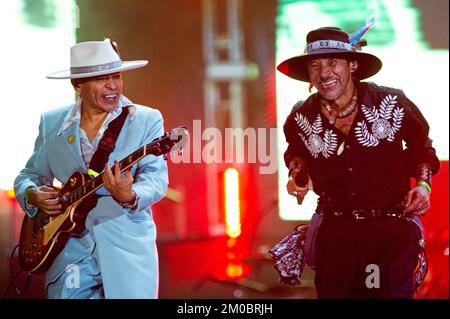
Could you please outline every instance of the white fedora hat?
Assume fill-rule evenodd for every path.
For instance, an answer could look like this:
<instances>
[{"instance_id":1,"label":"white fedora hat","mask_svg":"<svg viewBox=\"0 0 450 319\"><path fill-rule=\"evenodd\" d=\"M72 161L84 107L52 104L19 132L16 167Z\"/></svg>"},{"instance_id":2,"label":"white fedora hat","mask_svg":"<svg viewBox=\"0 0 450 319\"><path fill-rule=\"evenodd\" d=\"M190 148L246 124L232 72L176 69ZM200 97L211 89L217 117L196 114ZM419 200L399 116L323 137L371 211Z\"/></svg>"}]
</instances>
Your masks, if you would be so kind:
<instances>
[{"instance_id":1,"label":"white fedora hat","mask_svg":"<svg viewBox=\"0 0 450 319\"><path fill-rule=\"evenodd\" d=\"M112 44L111 40L108 38L103 41L91 41L79 43L71 47L70 52L70 68L71 69L52 73L47 75L47 78L52 79L73 79L97 76L130 70L140 68L148 64L148 60L122 61Z\"/></svg>"}]
</instances>

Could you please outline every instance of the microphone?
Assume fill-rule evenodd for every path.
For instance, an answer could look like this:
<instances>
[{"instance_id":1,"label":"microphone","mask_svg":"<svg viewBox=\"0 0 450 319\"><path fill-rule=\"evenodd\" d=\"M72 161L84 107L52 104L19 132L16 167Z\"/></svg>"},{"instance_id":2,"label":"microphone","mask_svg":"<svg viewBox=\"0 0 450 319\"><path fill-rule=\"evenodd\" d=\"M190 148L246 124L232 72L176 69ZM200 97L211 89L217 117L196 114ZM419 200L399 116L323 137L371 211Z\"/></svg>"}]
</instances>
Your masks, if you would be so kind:
<instances>
[{"instance_id":1,"label":"microphone","mask_svg":"<svg viewBox=\"0 0 450 319\"><path fill-rule=\"evenodd\" d=\"M309 179L305 169L303 165L302 165L298 168L300 169L298 173L296 175L294 180L296 185L300 187L304 187L308 186L308 183ZM297 197L297 201L299 205L301 205L303 201L304 198L301 198Z\"/></svg>"}]
</instances>

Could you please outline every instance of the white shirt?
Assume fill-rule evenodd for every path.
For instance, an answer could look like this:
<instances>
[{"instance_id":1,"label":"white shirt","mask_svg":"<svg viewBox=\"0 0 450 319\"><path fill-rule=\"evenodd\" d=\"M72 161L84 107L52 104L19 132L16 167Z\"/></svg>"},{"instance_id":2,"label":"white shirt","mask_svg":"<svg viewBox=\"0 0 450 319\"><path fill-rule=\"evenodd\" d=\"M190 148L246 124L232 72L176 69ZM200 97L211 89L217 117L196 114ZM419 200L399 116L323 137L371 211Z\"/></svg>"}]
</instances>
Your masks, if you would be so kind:
<instances>
[{"instance_id":1,"label":"white shirt","mask_svg":"<svg viewBox=\"0 0 450 319\"><path fill-rule=\"evenodd\" d=\"M116 118L120 115L122 111L122 107L126 106L130 106L129 109L130 119L132 120L134 116L136 110L132 103L129 99L122 95L121 94L117 108L109 113L103 123L92 143L89 140L85 131L80 127L80 141L83 158L85 162L87 167L89 167L92 157L98 147L99 142L101 139L110 122ZM72 109L71 114L63 123L58 134L59 134L67 128L76 121L81 119L81 110L82 100L80 97L74 105Z\"/></svg>"}]
</instances>

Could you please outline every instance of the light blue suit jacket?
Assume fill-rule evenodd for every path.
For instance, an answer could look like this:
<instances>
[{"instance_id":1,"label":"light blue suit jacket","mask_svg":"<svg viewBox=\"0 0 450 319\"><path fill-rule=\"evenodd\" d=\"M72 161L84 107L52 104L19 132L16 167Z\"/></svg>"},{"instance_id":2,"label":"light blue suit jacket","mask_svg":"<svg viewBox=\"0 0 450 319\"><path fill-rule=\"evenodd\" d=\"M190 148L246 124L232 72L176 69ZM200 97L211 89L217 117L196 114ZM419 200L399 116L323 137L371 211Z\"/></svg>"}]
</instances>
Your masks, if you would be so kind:
<instances>
[{"instance_id":1,"label":"light blue suit jacket","mask_svg":"<svg viewBox=\"0 0 450 319\"><path fill-rule=\"evenodd\" d=\"M46 286L55 281L65 272L68 265L75 264L94 253L99 262L103 285L106 298L157 298L158 282L158 260L155 242L156 238L156 229L149 206L157 202L165 195L168 183L167 164L162 156L148 155L132 167L132 173L135 178L132 188L139 198L137 209L133 212L123 209L111 196L101 197L96 206L89 214L86 221L87 234L81 238L71 237L63 250L57 257L48 271L46 278ZM27 210L24 197L25 190L30 186L40 186L55 178L64 183L76 171L88 172L82 156L79 133L79 119L63 130L62 123L70 116L73 105L42 114L39 127L39 134L36 140L34 152L24 168L15 180L14 187L17 199L24 210L32 217L36 209ZM134 115L128 115L117 141L115 150L111 154L108 161L111 166L115 159L120 160L164 133L162 115L158 110L134 104L135 110ZM100 188L96 194L109 195L105 188ZM75 136L74 142L69 143L69 136Z\"/></svg>"}]
</instances>

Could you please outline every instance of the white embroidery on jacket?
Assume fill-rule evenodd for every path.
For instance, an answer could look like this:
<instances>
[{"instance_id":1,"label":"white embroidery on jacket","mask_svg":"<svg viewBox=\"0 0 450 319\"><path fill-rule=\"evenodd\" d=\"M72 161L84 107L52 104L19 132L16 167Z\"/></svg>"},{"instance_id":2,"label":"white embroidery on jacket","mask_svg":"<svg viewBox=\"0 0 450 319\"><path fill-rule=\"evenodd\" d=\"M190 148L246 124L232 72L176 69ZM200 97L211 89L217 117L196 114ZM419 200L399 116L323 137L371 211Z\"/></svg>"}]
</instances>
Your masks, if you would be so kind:
<instances>
[{"instance_id":1,"label":"white embroidery on jacket","mask_svg":"<svg viewBox=\"0 0 450 319\"><path fill-rule=\"evenodd\" d=\"M394 109L397 102L397 96L393 96L389 94L382 100L378 109L374 105L371 109L361 104L361 111L363 112L367 122L372 123L369 131L368 126L364 120L356 124L355 131L356 138L361 145L368 147L374 147L378 145L381 140L386 139L391 142L395 140L395 133L400 130L404 114L404 108L397 107Z\"/></svg>"},{"instance_id":2,"label":"white embroidery on jacket","mask_svg":"<svg viewBox=\"0 0 450 319\"><path fill-rule=\"evenodd\" d=\"M324 130L322 126L322 121L319 113L313 125L310 123L308 119L301 114L296 112L295 120L298 125L304 134L298 133L306 147L314 158L317 158L319 154L322 154L325 158L329 158L337 149L337 135L330 129L325 131L322 138L320 135Z\"/></svg>"}]
</instances>

